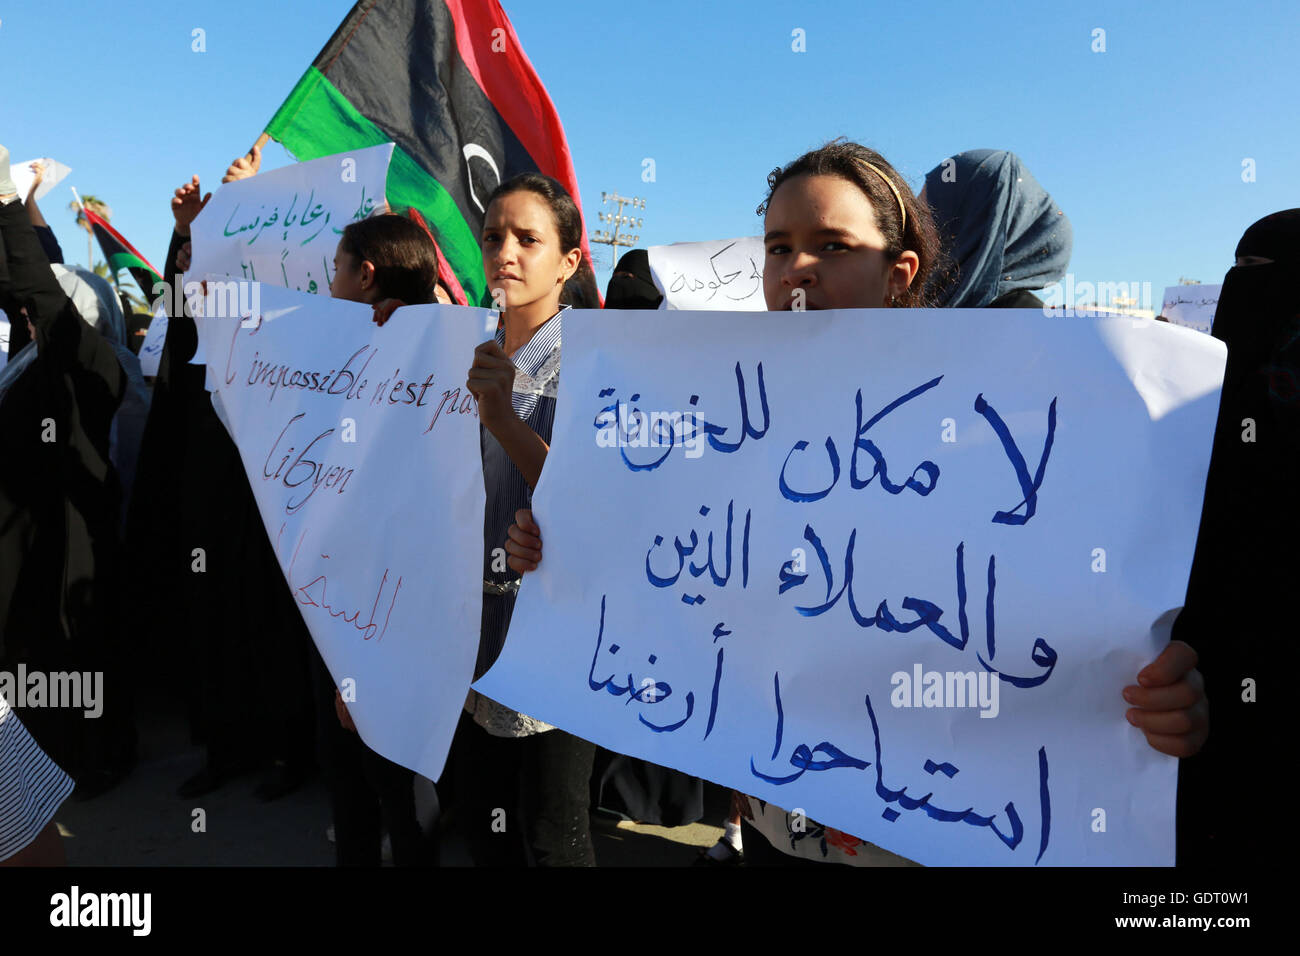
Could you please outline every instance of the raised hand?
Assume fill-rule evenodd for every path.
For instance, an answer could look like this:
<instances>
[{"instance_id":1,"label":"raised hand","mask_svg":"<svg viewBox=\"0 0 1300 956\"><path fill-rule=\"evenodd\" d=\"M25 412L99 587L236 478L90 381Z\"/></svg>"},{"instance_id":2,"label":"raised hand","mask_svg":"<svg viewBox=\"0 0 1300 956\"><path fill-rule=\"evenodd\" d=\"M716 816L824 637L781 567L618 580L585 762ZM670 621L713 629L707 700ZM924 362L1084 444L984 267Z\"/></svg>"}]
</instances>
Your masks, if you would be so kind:
<instances>
[{"instance_id":1,"label":"raised hand","mask_svg":"<svg viewBox=\"0 0 1300 956\"><path fill-rule=\"evenodd\" d=\"M222 179L222 184L252 177L257 174L260 169L261 159L261 146L254 145L247 154L236 159L231 163Z\"/></svg>"},{"instance_id":2,"label":"raised hand","mask_svg":"<svg viewBox=\"0 0 1300 956\"><path fill-rule=\"evenodd\" d=\"M189 237L192 223L211 197L210 191L205 197L201 193L199 175L194 175L191 181L176 190L171 201L171 207L175 222L176 233Z\"/></svg>"},{"instance_id":3,"label":"raised hand","mask_svg":"<svg viewBox=\"0 0 1300 956\"><path fill-rule=\"evenodd\" d=\"M485 427L500 439L500 432L519 420L513 409L511 398L516 371L515 367L506 353L495 341L487 341L476 347L472 366L468 373L467 388L477 400L480 419Z\"/></svg>"},{"instance_id":4,"label":"raised hand","mask_svg":"<svg viewBox=\"0 0 1300 956\"><path fill-rule=\"evenodd\" d=\"M37 189L43 181L44 174L46 169L46 164L38 160L31 162L29 167L33 174L33 179L32 184L29 190L29 200L34 196Z\"/></svg>"}]
</instances>

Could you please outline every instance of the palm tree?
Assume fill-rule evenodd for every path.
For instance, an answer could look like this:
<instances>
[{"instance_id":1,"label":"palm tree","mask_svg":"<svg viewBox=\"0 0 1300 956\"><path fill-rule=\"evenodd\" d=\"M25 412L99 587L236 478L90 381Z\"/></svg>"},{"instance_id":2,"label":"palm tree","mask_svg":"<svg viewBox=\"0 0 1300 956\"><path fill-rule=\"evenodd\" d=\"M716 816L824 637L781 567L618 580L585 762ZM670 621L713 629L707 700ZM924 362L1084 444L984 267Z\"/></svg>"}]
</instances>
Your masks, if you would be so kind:
<instances>
[{"instance_id":1,"label":"palm tree","mask_svg":"<svg viewBox=\"0 0 1300 956\"><path fill-rule=\"evenodd\" d=\"M88 262L93 269L93 227L88 218L84 216L81 205L74 201L69 203L69 209L76 212L76 224L86 230L88 234ZM112 210L106 203L95 196L88 194L82 197L82 204L107 222L111 220ZM116 286L117 280L115 273L111 278Z\"/></svg>"},{"instance_id":2,"label":"palm tree","mask_svg":"<svg viewBox=\"0 0 1300 956\"><path fill-rule=\"evenodd\" d=\"M111 273L109 266L102 261L94 263L92 270L96 276L111 281L121 294L125 297L133 312L140 312L147 313L151 311L148 302L138 293L139 291L134 284L124 286L118 283L117 275Z\"/></svg>"}]
</instances>

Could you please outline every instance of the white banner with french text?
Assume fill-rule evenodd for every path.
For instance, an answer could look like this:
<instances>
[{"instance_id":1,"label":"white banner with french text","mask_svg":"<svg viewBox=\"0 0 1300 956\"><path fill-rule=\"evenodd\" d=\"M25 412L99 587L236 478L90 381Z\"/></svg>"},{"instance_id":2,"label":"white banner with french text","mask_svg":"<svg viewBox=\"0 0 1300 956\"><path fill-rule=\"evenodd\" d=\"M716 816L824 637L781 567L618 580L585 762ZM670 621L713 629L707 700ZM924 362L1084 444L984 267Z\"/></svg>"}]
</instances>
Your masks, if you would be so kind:
<instances>
[{"instance_id":1,"label":"white banner with french text","mask_svg":"<svg viewBox=\"0 0 1300 956\"><path fill-rule=\"evenodd\" d=\"M247 319L206 317L198 321L213 404L237 446L271 541L300 610L364 741L380 754L431 779L439 778L472 675L481 625L484 492L476 402L464 389L465 373L488 319L487 310L435 305L404 307L379 329L365 305L261 285L260 302Z\"/></svg>"},{"instance_id":2,"label":"white banner with french text","mask_svg":"<svg viewBox=\"0 0 1300 956\"><path fill-rule=\"evenodd\" d=\"M1047 319L1038 311L866 310L791 313L569 313L552 447L533 500L545 558L523 583L504 652L475 688L513 708L613 750L699 775L927 865L1173 865L1176 760L1154 751L1127 718L1123 690L1161 650L1184 594L1194 548L1225 360L1223 344L1185 329L1127 318Z\"/></svg>"}]
</instances>

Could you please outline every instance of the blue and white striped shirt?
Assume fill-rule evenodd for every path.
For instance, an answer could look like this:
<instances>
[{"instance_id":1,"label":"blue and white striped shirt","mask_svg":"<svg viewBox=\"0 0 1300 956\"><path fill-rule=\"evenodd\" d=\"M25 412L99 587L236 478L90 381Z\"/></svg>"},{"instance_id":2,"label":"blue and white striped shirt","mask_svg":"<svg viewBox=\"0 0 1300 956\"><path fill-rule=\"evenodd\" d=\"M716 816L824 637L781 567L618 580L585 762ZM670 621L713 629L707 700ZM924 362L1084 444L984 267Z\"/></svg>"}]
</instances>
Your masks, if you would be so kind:
<instances>
[{"instance_id":1,"label":"blue and white striped shirt","mask_svg":"<svg viewBox=\"0 0 1300 956\"><path fill-rule=\"evenodd\" d=\"M555 399L560 368L563 309L534 332L532 338L511 358L517 370L512 395L512 406L516 414L549 445L555 414ZM484 581L499 584L516 580L519 576L510 569L493 571L493 551L504 547L508 528L514 522L516 510L531 507L531 491L521 473L496 439L487 429L481 427L481 444L486 493L484 529ZM482 629L475 679L484 674L498 656L504 644L516 594L484 594L483 598ZM504 329L496 334L497 344L504 347Z\"/></svg>"},{"instance_id":2,"label":"blue and white striped shirt","mask_svg":"<svg viewBox=\"0 0 1300 956\"><path fill-rule=\"evenodd\" d=\"M47 756L12 710L4 696L0 693L0 860L8 859L32 843L47 825L74 787L74 781Z\"/></svg>"}]
</instances>

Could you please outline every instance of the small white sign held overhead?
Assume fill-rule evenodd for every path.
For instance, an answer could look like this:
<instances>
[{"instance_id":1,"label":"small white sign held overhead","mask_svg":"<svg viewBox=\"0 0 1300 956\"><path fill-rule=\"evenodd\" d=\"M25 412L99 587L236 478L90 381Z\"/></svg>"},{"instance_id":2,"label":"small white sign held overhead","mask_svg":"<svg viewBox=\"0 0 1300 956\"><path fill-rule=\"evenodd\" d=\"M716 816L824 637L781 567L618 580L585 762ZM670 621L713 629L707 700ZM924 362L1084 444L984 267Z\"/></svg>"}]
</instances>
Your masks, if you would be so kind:
<instances>
[{"instance_id":1,"label":"small white sign held overhead","mask_svg":"<svg viewBox=\"0 0 1300 956\"><path fill-rule=\"evenodd\" d=\"M1196 285L1181 285L1165 288L1161 313L1173 324L1193 329L1210 334L1222 286L1218 285L1200 284Z\"/></svg>"},{"instance_id":2,"label":"small white sign held overhead","mask_svg":"<svg viewBox=\"0 0 1300 956\"><path fill-rule=\"evenodd\" d=\"M70 167L48 157L11 164L11 177L17 188L19 196L25 201L29 193L36 174L32 167L34 163L44 165L44 175L35 195L38 201L44 198L52 188L66 178L71 171Z\"/></svg>"}]
</instances>

